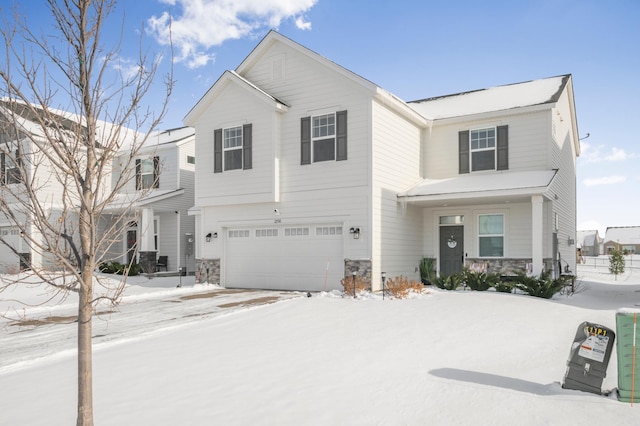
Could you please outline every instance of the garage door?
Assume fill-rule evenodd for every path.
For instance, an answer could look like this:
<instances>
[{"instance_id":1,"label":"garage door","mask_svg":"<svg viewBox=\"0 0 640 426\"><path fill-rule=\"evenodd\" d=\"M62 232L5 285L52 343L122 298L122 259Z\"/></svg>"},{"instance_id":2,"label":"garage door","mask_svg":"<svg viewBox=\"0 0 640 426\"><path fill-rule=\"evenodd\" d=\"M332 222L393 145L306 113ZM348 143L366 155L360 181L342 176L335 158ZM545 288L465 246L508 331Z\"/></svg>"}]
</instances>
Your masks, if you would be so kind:
<instances>
[{"instance_id":1,"label":"garage door","mask_svg":"<svg viewBox=\"0 0 640 426\"><path fill-rule=\"evenodd\" d=\"M0 241L0 273L14 273L18 272L19 266L19 258L9 246L10 246L16 249L20 249L19 243L20 237L19 229L12 227L0 227L0 235L7 244L5 244Z\"/></svg>"},{"instance_id":2,"label":"garage door","mask_svg":"<svg viewBox=\"0 0 640 426\"><path fill-rule=\"evenodd\" d=\"M322 225L282 226L227 229L225 233L224 280L226 287L316 291L339 289L344 267L342 226L334 224Z\"/></svg>"}]
</instances>

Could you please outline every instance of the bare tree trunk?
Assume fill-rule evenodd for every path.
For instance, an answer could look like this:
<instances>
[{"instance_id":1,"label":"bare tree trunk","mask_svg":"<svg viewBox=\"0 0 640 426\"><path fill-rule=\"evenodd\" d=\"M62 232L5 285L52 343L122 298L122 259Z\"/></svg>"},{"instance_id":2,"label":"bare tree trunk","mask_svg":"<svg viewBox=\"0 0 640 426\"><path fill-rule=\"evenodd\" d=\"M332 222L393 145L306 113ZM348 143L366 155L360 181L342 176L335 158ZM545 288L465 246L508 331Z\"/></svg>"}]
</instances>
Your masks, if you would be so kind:
<instances>
[{"instance_id":1,"label":"bare tree trunk","mask_svg":"<svg viewBox=\"0 0 640 426\"><path fill-rule=\"evenodd\" d=\"M77 426L93 426L92 368L92 300L92 273L83 274L84 281L79 295L78 318L78 387L77 410Z\"/></svg>"}]
</instances>

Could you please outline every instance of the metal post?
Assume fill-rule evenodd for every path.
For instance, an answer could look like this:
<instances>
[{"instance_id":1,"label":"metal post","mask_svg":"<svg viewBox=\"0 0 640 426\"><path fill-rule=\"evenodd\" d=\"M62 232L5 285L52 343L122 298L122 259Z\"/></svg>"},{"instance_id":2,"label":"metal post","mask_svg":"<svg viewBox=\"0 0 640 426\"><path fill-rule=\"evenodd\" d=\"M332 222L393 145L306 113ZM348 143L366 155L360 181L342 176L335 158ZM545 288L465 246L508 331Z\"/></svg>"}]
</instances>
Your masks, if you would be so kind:
<instances>
[{"instance_id":1,"label":"metal post","mask_svg":"<svg viewBox=\"0 0 640 426\"><path fill-rule=\"evenodd\" d=\"M385 288L386 272L382 272L381 275L382 279L383 293L383 301L385 297Z\"/></svg>"},{"instance_id":2,"label":"metal post","mask_svg":"<svg viewBox=\"0 0 640 426\"><path fill-rule=\"evenodd\" d=\"M354 300L356 297L356 276L357 272L355 270L353 271L352 272L353 282L354 296Z\"/></svg>"}]
</instances>

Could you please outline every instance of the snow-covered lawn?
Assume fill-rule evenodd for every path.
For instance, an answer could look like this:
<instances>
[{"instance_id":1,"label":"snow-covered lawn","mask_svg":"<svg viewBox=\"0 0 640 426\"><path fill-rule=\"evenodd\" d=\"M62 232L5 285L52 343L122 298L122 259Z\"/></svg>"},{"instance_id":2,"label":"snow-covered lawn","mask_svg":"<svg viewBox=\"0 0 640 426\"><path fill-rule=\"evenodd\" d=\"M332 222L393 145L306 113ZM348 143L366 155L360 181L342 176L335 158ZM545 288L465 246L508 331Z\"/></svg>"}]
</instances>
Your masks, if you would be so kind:
<instances>
[{"instance_id":1,"label":"snow-covered lawn","mask_svg":"<svg viewBox=\"0 0 640 426\"><path fill-rule=\"evenodd\" d=\"M640 424L640 407L616 400L615 391L608 397L561 388L567 360L577 327L585 320L615 329L616 309L640 307L640 276L627 273L614 281L607 275L586 271L581 274L575 295L546 300L527 296L487 292L429 290L426 294L406 300L383 300L375 294L353 300L326 293L307 298L302 294L273 304L244 306L215 312L187 321L166 321L152 331L131 335L136 323L154 323L171 297L215 291L213 286L193 286L193 278L182 288L175 288L177 278L131 281L121 310L146 300L145 309L130 326L127 337L94 343L94 404L96 425L511 425ZM1 342L12 333L34 333L31 328L4 327L0 331L0 425L70 425L75 421L76 389L75 354L71 351L39 358L25 353L20 364L6 365L1 362L7 349ZM617 357L614 349L602 390L617 388ZM4 293L0 295L0 310L27 313L36 308L18 307ZM72 299L55 309L72 312ZM16 295L24 299L39 292L33 289ZM99 324L117 323L119 312ZM43 326L52 332L62 325ZM239 292L238 300L251 296Z\"/></svg>"}]
</instances>

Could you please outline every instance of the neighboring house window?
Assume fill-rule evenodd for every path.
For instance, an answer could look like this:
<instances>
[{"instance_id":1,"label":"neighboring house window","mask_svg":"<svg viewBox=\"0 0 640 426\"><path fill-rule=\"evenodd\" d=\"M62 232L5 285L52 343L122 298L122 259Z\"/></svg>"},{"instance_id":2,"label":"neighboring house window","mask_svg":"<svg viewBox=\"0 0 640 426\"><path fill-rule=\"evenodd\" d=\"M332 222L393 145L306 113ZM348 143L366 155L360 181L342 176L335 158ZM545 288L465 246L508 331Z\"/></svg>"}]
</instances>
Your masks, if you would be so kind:
<instances>
[{"instance_id":1,"label":"neighboring house window","mask_svg":"<svg viewBox=\"0 0 640 426\"><path fill-rule=\"evenodd\" d=\"M136 159L136 189L139 190L157 188L159 188L159 156L154 156L156 157L145 159Z\"/></svg>"},{"instance_id":2,"label":"neighboring house window","mask_svg":"<svg viewBox=\"0 0 640 426\"><path fill-rule=\"evenodd\" d=\"M21 181L21 173L20 168L21 160L19 157L19 152L17 149L13 155L3 152L1 155L1 168L2 178L0 179L2 184L5 185L20 183Z\"/></svg>"},{"instance_id":3,"label":"neighboring house window","mask_svg":"<svg viewBox=\"0 0 640 426\"><path fill-rule=\"evenodd\" d=\"M187 155L187 163L190 164L195 164L195 156L193 156Z\"/></svg>"},{"instance_id":4,"label":"neighboring house window","mask_svg":"<svg viewBox=\"0 0 640 426\"><path fill-rule=\"evenodd\" d=\"M479 255L481 257L504 257L504 214L480 214L478 218Z\"/></svg>"},{"instance_id":5,"label":"neighboring house window","mask_svg":"<svg viewBox=\"0 0 640 426\"><path fill-rule=\"evenodd\" d=\"M347 159L347 111L341 111L333 113L301 118L301 164L303 165L325 161L339 161Z\"/></svg>"},{"instance_id":6,"label":"neighboring house window","mask_svg":"<svg viewBox=\"0 0 640 426\"><path fill-rule=\"evenodd\" d=\"M214 173L219 173L225 171L242 169L246 170L252 168L252 124L246 124L246 125L214 130Z\"/></svg>"},{"instance_id":7,"label":"neighboring house window","mask_svg":"<svg viewBox=\"0 0 640 426\"><path fill-rule=\"evenodd\" d=\"M508 170L508 125L495 127L487 128L459 132L459 173L465 173L490 170Z\"/></svg>"}]
</instances>

